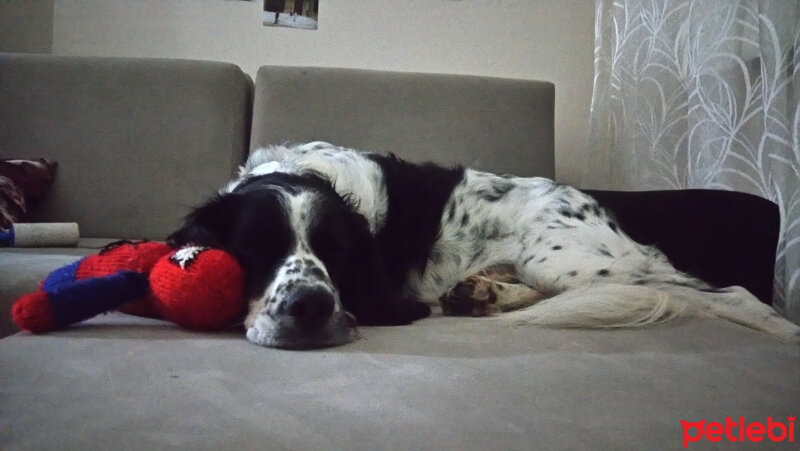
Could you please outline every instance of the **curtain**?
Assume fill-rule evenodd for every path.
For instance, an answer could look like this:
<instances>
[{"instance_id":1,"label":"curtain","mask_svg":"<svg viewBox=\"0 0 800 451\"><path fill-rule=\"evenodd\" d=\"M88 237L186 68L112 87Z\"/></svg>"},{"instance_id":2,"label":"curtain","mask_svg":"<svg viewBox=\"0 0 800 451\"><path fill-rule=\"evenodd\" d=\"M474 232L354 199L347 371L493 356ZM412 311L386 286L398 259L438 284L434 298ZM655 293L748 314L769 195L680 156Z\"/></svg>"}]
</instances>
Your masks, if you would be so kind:
<instances>
[{"instance_id":1,"label":"curtain","mask_svg":"<svg viewBox=\"0 0 800 451\"><path fill-rule=\"evenodd\" d=\"M800 323L800 105L800 1L791 0L596 0L595 44L595 73L591 111L589 149L585 164L583 183L584 187L629 190L698 188L734 190L759 195L780 205L781 229L777 252L774 306L793 321Z\"/></svg>"}]
</instances>

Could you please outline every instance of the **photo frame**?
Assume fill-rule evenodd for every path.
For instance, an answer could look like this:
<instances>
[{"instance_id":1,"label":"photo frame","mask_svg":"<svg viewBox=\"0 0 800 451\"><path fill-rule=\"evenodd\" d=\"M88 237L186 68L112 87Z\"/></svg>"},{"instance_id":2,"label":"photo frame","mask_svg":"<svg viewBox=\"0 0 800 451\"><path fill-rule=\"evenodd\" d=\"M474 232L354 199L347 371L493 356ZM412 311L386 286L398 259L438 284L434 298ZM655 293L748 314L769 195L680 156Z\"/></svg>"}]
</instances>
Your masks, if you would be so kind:
<instances>
[{"instance_id":1,"label":"photo frame","mask_svg":"<svg viewBox=\"0 0 800 451\"><path fill-rule=\"evenodd\" d=\"M264 9L263 23L265 26L315 30L318 28L318 22L319 0L263 0Z\"/></svg>"}]
</instances>

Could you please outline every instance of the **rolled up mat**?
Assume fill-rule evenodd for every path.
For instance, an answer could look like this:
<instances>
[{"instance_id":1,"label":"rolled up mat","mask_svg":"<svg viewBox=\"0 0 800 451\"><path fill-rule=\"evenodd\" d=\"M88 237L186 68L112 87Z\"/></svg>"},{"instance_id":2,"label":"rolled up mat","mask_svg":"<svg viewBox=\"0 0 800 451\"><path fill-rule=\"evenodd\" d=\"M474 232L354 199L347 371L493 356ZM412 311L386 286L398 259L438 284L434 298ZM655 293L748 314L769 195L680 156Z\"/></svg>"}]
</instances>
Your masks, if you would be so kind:
<instances>
[{"instance_id":1,"label":"rolled up mat","mask_svg":"<svg viewBox=\"0 0 800 451\"><path fill-rule=\"evenodd\" d=\"M6 232L0 231L0 247L73 247L77 245L79 240L79 228L77 223L16 223Z\"/></svg>"}]
</instances>

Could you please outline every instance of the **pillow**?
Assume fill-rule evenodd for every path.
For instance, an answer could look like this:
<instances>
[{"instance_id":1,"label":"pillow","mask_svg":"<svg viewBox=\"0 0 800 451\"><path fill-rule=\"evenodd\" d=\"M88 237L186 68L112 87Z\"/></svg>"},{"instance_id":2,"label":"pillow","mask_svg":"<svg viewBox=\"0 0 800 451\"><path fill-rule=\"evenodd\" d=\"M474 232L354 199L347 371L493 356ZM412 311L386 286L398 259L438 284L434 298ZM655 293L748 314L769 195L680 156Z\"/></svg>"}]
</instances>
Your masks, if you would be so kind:
<instances>
[{"instance_id":1,"label":"pillow","mask_svg":"<svg viewBox=\"0 0 800 451\"><path fill-rule=\"evenodd\" d=\"M0 160L0 230L7 231L13 222L19 222L44 195L53 183L58 162L50 159L41 158L37 160Z\"/></svg>"}]
</instances>

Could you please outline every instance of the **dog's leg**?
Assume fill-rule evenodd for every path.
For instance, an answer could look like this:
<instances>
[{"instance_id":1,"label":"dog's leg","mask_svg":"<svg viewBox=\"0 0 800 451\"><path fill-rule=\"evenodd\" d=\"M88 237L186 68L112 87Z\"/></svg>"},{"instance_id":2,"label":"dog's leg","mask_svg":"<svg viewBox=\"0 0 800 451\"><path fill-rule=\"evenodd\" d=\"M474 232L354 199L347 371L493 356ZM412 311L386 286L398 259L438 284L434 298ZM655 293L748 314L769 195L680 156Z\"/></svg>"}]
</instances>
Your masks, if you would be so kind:
<instances>
[{"instance_id":1,"label":"dog's leg","mask_svg":"<svg viewBox=\"0 0 800 451\"><path fill-rule=\"evenodd\" d=\"M701 299L705 302L696 307L700 313L725 319L747 327L763 331L776 336L784 341L795 342L800 342L800 326L793 323L784 318L770 306L761 302L747 290L738 286L734 286L707 293L702 293Z\"/></svg>"},{"instance_id":2,"label":"dog's leg","mask_svg":"<svg viewBox=\"0 0 800 451\"><path fill-rule=\"evenodd\" d=\"M499 264L488 267L480 272L476 275L484 277L493 281L509 284L517 284L521 283L517 275L514 265L506 264Z\"/></svg>"},{"instance_id":3,"label":"dog's leg","mask_svg":"<svg viewBox=\"0 0 800 451\"><path fill-rule=\"evenodd\" d=\"M521 282L516 272L514 265L502 264L490 267L482 271L477 275L484 279L486 279L478 283L484 286L490 297L495 299L494 305L494 310L504 312L531 306L545 297L542 293Z\"/></svg>"},{"instance_id":4,"label":"dog's leg","mask_svg":"<svg viewBox=\"0 0 800 451\"><path fill-rule=\"evenodd\" d=\"M559 327L600 328L639 327L666 321L685 312L686 304L683 299L677 299L653 286L652 282L662 275L668 276L664 283L678 283L689 282L678 273L659 252L637 244L604 223L600 224L596 221L590 224L575 223L566 227L548 229L538 236L531 234L531 238L524 242L516 268L521 281L543 293L543 300L534 305L502 316L502 320L515 324L532 324Z\"/></svg>"},{"instance_id":5,"label":"dog's leg","mask_svg":"<svg viewBox=\"0 0 800 451\"><path fill-rule=\"evenodd\" d=\"M639 267L620 259L605 267L589 266L597 261L587 257L579 270L594 276L588 280L580 280L580 274L571 277L572 272L549 264L549 259L538 266L527 266L519 275L524 282L542 283L554 289L555 296L528 309L510 315L508 319L530 324L576 327L636 327L665 321L679 315L716 317L771 334L783 341L794 342L800 341L800 326L793 324L740 286L715 290L702 282L677 271L657 255L649 256ZM581 282L576 286L569 286L575 282Z\"/></svg>"},{"instance_id":6,"label":"dog's leg","mask_svg":"<svg viewBox=\"0 0 800 451\"><path fill-rule=\"evenodd\" d=\"M489 277L481 275L476 275L463 280L439 300L444 314L452 315L488 316L497 311L501 312L523 308L534 304L542 299L542 294L528 286L521 283L509 283L495 280ZM503 280L513 280L509 277L502 277Z\"/></svg>"},{"instance_id":7,"label":"dog's leg","mask_svg":"<svg viewBox=\"0 0 800 451\"><path fill-rule=\"evenodd\" d=\"M493 281L491 283L493 292L496 294L496 301L495 305L498 311L504 312L519 309L533 305L543 299L544 295L540 292L522 283L508 283Z\"/></svg>"}]
</instances>

